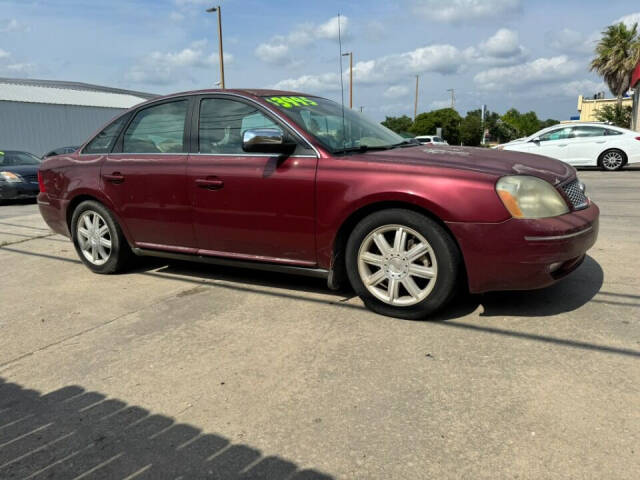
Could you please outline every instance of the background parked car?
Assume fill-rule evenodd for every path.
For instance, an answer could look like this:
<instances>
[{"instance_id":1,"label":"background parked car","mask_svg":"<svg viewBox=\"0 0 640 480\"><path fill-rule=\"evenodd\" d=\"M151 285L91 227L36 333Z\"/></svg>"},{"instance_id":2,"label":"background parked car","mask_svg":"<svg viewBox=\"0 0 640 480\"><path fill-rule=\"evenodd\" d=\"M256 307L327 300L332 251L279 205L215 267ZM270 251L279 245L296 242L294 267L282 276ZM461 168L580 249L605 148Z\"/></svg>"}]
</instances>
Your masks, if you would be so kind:
<instances>
[{"instance_id":1,"label":"background parked car","mask_svg":"<svg viewBox=\"0 0 640 480\"><path fill-rule=\"evenodd\" d=\"M414 138L420 142L420 144L433 144L448 145L447 141L438 136L417 136Z\"/></svg>"},{"instance_id":2,"label":"background parked car","mask_svg":"<svg viewBox=\"0 0 640 480\"><path fill-rule=\"evenodd\" d=\"M35 198L39 192L38 179L37 174L41 161L38 157L27 152L7 150L4 151L0 150L0 200L16 199L23 198Z\"/></svg>"},{"instance_id":3,"label":"background parked car","mask_svg":"<svg viewBox=\"0 0 640 480\"><path fill-rule=\"evenodd\" d=\"M72 153L78 150L79 146L65 146L67 147L62 147L52 150L45 154L42 158L47 158L52 156Z\"/></svg>"},{"instance_id":4,"label":"background parked car","mask_svg":"<svg viewBox=\"0 0 640 480\"><path fill-rule=\"evenodd\" d=\"M609 171L619 170L627 164L640 163L640 135L636 132L622 128L602 123L593 122L576 124L561 124L541 130L528 137L497 146L497 149L511 150L538 154L558 159L574 166L596 166Z\"/></svg>"}]
</instances>

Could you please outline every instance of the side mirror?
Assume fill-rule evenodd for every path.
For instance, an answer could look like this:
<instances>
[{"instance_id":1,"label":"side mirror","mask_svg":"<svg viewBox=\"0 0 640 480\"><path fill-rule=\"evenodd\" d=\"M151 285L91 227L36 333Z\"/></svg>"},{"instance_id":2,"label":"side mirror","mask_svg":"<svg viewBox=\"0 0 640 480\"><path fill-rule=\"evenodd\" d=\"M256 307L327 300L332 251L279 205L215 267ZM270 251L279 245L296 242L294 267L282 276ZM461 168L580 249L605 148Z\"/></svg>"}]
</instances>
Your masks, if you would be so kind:
<instances>
[{"instance_id":1,"label":"side mirror","mask_svg":"<svg viewBox=\"0 0 640 480\"><path fill-rule=\"evenodd\" d=\"M257 128L247 130L243 133L242 144L244 152L265 153L292 153L297 144L291 140L282 130L275 128Z\"/></svg>"},{"instance_id":2,"label":"side mirror","mask_svg":"<svg viewBox=\"0 0 640 480\"><path fill-rule=\"evenodd\" d=\"M539 144L540 143L540 139L537 137L535 138L534 138L531 140L530 141L536 144Z\"/></svg>"}]
</instances>

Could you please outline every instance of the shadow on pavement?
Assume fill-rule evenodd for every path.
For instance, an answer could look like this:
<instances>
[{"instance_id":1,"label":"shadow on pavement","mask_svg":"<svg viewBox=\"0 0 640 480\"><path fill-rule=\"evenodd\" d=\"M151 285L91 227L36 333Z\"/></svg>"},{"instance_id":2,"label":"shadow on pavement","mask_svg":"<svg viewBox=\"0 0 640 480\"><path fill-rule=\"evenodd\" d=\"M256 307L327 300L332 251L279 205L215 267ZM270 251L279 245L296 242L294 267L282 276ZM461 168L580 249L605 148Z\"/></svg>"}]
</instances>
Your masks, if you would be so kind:
<instances>
[{"instance_id":1,"label":"shadow on pavement","mask_svg":"<svg viewBox=\"0 0 640 480\"><path fill-rule=\"evenodd\" d=\"M548 288L535 291L509 292L499 292L482 295L461 295L442 311L428 319L448 327L473 330L570 347L636 357L640 357L640 351L523 332L454 321L475 312L481 305L484 310L479 316L529 316L533 317L550 316L573 311L590 302L610 304L615 302L592 299L602 286L604 276L600 265L588 255L584 263L566 279ZM146 275L205 287L225 289L294 300L302 302L322 304L365 312L365 308L359 303L346 303L355 294L348 290L341 292L330 292L323 280L281 274L184 262L167 262L154 258L144 262L129 273L135 275ZM84 268L79 260L41 253L32 252L9 246L0 249L14 253L78 264L78 268ZM622 306L640 307L639 303L619 302ZM308 296L300 292L324 294L324 298Z\"/></svg>"},{"instance_id":2,"label":"shadow on pavement","mask_svg":"<svg viewBox=\"0 0 640 480\"><path fill-rule=\"evenodd\" d=\"M68 386L47 394L25 389L0 377L0 478L47 478L51 479L98 478L174 479L179 478L294 480L327 480L333 477L314 470L300 469L294 463L276 456L263 456L260 451L242 444L234 444L222 436L205 433L191 425L178 423L173 419L95 392L89 392L78 386Z\"/></svg>"}]
</instances>

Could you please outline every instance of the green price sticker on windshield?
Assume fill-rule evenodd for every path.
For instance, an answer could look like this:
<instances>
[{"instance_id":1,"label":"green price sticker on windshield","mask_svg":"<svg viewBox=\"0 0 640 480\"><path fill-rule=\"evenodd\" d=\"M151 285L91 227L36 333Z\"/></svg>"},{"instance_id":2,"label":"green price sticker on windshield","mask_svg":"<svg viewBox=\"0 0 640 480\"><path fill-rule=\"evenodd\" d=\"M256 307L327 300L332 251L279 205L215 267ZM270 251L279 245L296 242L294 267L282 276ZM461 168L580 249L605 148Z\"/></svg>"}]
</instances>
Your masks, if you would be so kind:
<instances>
[{"instance_id":1,"label":"green price sticker on windshield","mask_svg":"<svg viewBox=\"0 0 640 480\"><path fill-rule=\"evenodd\" d=\"M284 108L289 108L305 106L314 106L318 105L318 103L305 97L297 96L279 96L277 97L273 97L267 98L267 101L277 106Z\"/></svg>"}]
</instances>

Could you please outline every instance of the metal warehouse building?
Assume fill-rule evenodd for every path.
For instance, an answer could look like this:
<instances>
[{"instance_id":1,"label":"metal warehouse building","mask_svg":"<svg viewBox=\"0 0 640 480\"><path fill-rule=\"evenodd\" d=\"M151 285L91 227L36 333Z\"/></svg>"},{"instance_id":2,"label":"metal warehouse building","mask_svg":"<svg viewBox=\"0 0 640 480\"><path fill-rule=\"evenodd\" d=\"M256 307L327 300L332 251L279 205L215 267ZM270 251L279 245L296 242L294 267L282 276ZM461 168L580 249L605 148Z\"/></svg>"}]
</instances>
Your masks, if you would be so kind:
<instances>
[{"instance_id":1,"label":"metal warehouse building","mask_svg":"<svg viewBox=\"0 0 640 480\"><path fill-rule=\"evenodd\" d=\"M58 81L0 78L0 150L22 150L40 156L53 149L65 146L80 145L93 133L117 114L141 102L154 97L154 95L81 83Z\"/></svg>"}]
</instances>

